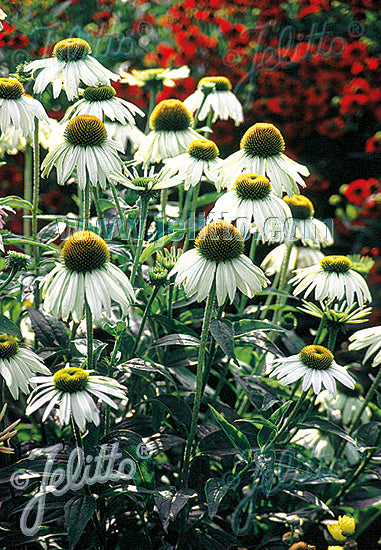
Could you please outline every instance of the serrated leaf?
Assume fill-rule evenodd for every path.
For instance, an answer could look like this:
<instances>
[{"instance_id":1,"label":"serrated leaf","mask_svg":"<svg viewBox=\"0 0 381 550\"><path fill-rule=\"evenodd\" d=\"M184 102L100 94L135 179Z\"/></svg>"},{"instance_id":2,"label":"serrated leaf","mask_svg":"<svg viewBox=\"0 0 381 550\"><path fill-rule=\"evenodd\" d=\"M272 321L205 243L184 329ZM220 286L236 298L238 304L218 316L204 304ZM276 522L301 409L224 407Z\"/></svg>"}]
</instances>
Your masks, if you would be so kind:
<instances>
[{"instance_id":1,"label":"serrated leaf","mask_svg":"<svg viewBox=\"0 0 381 550\"><path fill-rule=\"evenodd\" d=\"M245 459L250 459L252 454L251 446L249 441L245 434L244 434L234 426L230 423L219 413L210 405L209 406L214 418L219 426L223 431L229 439L233 445Z\"/></svg>"},{"instance_id":2,"label":"serrated leaf","mask_svg":"<svg viewBox=\"0 0 381 550\"><path fill-rule=\"evenodd\" d=\"M233 324L231 321L224 319L223 320L213 319L210 324L210 331L213 337L227 356L233 359L236 359L234 348L234 329Z\"/></svg>"},{"instance_id":3,"label":"serrated leaf","mask_svg":"<svg viewBox=\"0 0 381 550\"><path fill-rule=\"evenodd\" d=\"M68 532L68 535L70 550L74 549L96 509L96 503L95 498L91 495L78 495L69 500L64 507L64 519L66 528Z\"/></svg>"},{"instance_id":4,"label":"serrated leaf","mask_svg":"<svg viewBox=\"0 0 381 550\"><path fill-rule=\"evenodd\" d=\"M0 315L0 333L4 333L13 336L15 336L20 339L22 338L22 334L20 330L14 322L12 321L7 317L3 315Z\"/></svg>"}]
</instances>

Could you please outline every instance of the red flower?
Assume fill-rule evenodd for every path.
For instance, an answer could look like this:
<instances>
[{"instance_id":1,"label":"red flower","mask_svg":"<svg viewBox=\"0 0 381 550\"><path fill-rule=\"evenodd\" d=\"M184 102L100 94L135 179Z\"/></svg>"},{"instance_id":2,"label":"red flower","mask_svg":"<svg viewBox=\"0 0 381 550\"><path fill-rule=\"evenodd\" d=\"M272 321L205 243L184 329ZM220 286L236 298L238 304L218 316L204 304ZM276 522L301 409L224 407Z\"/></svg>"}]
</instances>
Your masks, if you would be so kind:
<instances>
[{"instance_id":1,"label":"red flower","mask_svg":"<svg viewBox=\"0 0 381 550\"><path fill-rule=\"evenodd\" d=\"M381 132L379 132L367 140L365 147L365 152L370 154L376 152L381 153Z\"/></svg>"},{"instance_id":2,"label":"red flower","mask_svg":"<svg viewBox=\"0 0 381 550\"><path fill-rule=\"evenodd\" d=\"M317 128L319 133L328 137L331 139L335 139L343 135L345 131L345 127L346 125L344 119L340 117L336 117L329 119L325 120L320 123Z\"/></svg>"},{"instance_id":3,"label":"red flower","mask_svg":"<svg viewBox=\"0 0 381 550\"><path fill-rule=\"evenodd\" d=\"M353 204L357 206L361 206L368 198L378 190L379 186L379 181L373 178L367 180L363 179L359 179L352 182L348 185L344 192L345 197ZM373 205L369 203L366 207L372 209Z\"/></svg>"}]
</instances>

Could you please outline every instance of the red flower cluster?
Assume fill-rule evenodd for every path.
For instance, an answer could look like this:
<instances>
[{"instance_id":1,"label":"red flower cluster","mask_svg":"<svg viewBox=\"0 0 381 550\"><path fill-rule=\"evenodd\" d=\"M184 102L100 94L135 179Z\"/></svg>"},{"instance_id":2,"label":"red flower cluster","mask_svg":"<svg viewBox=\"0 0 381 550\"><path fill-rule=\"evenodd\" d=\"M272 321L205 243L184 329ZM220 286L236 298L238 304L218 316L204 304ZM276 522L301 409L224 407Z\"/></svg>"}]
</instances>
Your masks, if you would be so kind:
<instances>
[{"instance_id":1,"label":"red flower cluster","mask_svg":"<svg viewBox=\"0 0 381 550\"><path fill-rule=\"evenodd\" d=\"M367 209L372 208L370 205L375 203L375 195L381 191L381 182L375 178L371 178L367 180L363 179L359 179L351 182L345 189L343 194L351 204L358 206L365 206ZM378 201L380 205L381 207L381 202Z\"/></svg>"}]
</instances>

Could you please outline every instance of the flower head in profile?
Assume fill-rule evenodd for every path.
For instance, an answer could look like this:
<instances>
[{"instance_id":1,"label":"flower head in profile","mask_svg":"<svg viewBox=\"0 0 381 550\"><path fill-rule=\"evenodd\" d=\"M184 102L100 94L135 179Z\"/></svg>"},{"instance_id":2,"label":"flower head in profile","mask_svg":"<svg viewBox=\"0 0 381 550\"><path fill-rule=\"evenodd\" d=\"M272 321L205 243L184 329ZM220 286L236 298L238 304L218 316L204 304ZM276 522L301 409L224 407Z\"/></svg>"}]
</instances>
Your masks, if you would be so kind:
<instances>
[{"instance_id":1,"label":"flower head in profile","mask_svg":"<svg viewBox=\"0 0 381 550\"><path fill-rule=\"evenodd\" d=\"M18 341L14 336L2 333L0 336L0 375L5 381L13 398L16 400L19 398L19 391L27 395L31 392L30 386L34 388L31 378L35 373L50 374L50 371L43 364L35 353L25 347L20 347Z\"/></svg>"},{"instance_id":2,"label":"flower head in profile","mask_svg":"<svg viewBox=\"0 0 381 550\"><path fill-rule=\"evenodd\" d=\"M247 296L253 297L256 292L260 292L269 282L263 273L248 257L243 254L244 248L244 239L237 229L225 221L214 221L201 230L195 241L195 248L182 254L168 276L176 275L175 284L179 286L183 282L185 292L189 297L197 293L197 300L202 301L208 296L215 280L218 305L223 305L227 297L233 302L237 288Z\"/></svg>"},{"instance_id":3,"label":"flower head in profile","mask_svg":"<svg viewBox=\"0 0 381 550\"><path fill-rule=\"evenodd\" d=\"M319 430L311 428L313 429L299 429L291 439L291 443L299 445L307 449L320 461L330 463L334 456L334 449L328 438L322 434Z\"/></svg>"},{"instance_id":4,"label":"flower head in profile","mask_svg":"<svg viewBox=\"0 0 381 550\"><path fill-rule=\"evenodd\" d=\"M162 101L154 108L150 117L150 132L142 142L134 157L137 163L150 164L161 161L163 159L177 156L185 152L190 143L196 139L202 139L204 138L191 127L193 120L192 115L182 102L176 99L169 99Z\"/></svg>"},{"instance_id":5,"label":"flower head in profile","mask_svg":"<svg viewBox=\"0 0 381 550\"><path fill-rule=\"evenodd\" d=\"M319 262L325 255L319 250L314 248L304 247L294 245L291 250L287 272L289 274L296 268L306 268ZM287 244L281 244L268 253L263 260L260 267L264 270L268 277L280 272L283 264L283 260L287 252Z\"/></svg>"},{"instance_id":6,"label":"flower head in profile","mask_svg":"<svg viewBox=\"0 0 381 550\"><path fill-rule=\"evenodd\" d=\"M242 138L239 151L231 155L225 160L221 174L222 186L230 188L240 173L255 173L265 176L270 180L274 193L281 197L284 190L290 196L299 193L298 185L305 187L305 183L301 176L309 176L309 171L306 166L297 163L284 154L285 144L282 134L273 124L265 123L257 123L248 129Z\"/></svg>"},{"instance_id":7,"label":"flower head in profile","mask_svg":"<svg viewBox=\"0 0 381 550\"><path fill-rule=\"evenodd\" d=\"M72 235L65 243L62 249L61 256L62 260L44 280L43 288L44 308L56 318L59 314L65 321L71 315L75 322L79 322L84 313L85 300L90 307L94 320L99 320L104 312L109 318L111 314L111 302L114 301L120 305L123 315L127 314L127 309L130 303L134 298L134 293L130 282L124 273L110 262L110 252L105 242L101 237L90 231L81 231Z\"/></svg>"},{"instance_id":8,"label":"flower head in profile","mask_svg":"<svg viewBox=\"0 0 381 550\"><path fill-rule=\"evenodd\" d=\"M220 192L219 177L219 171L223 162L219 157L219 150L217 146L213 141L205 139L196 139L189 144L185 153L179 155L173 158L164 159L165 166L178 173L184 176L184 189L186 190L197 185L204 177L215 185Z\"/></svg>"},{"instance_id":9,"label":"flower head in profile","mask_svg":"<svg viewBox=\"0 0 381 550\"><path fill-rule=\"evenodd\" d=\"M58 419L63 426L69 424L72 416L80 431L84 432L86 428L86 422L93 422L97 427L100 422L99 411L94 399L103 401L115 410L118 406L114 399L122 400L126 398L126 388L111 378L104 376L93 375L92 371L84 370L80 368L68 367L57 371L54 375L34 377L31 382L38 385L29 397L26 414L29 415L47 405L42 418L43 423L57 404L59 405Z\"/></svg>"},{"instance_id":10,"label":"flower head in profile","mask_svg":"<svg viewBox=\"0 0 381 550\"><path fill-rule=\"evenodd\" d=\"M145 87L154 85L158 83L164 86L174 87L176 84L175 80L187 78L190 73L189 67L185 65L176 69L154 68L142 70L131 69L131 72L120 71L121 78L120 82L129 84L131 86Z\"/></svg>"},{"instance_id":11,"label":"flower head in profile","mask_svg":"<svg viewBox=\"0 0 381 550\"><path fill-rule=\"evenodd\" d=\"M102 121L105 117L112 121L116 121L122 124L126 124L135 125L135 115L138 114L142 117L146 116L140 108L129 102L123 99L116 97L116 90L111 86L104 85L102 86L89 86L83 92L83 98L78 101L67 110L62 122L70 120L73 116L84 115L91 115L96 117Z\"/></svg>"},{"instance_id":12,"label":"flower head in profile","mask_svg":"<svg viewBox=\"0 0 381 550\"><path fill-rule=\"evenodd\" d=\"M356 299L361 308L365 302L372 300L369 290L365 281L361 275L352 269L352 262L345 256L337 255L335 256L326 256L320 260L319 264L303 269L296 270L296 276L291 279L288 283L296 285L293 291L294 296L304 292L304 298L307 298L314 289L315 291L314 295L315 300L322 301L326 299L330 300L346 300L349 307Z\"/></svg>"},{"instance_id":13,"label":"flower head in profile","mask_svg":"<svg viewBox=\"0 0 381 550\"><path fill-rule=\"evenodd\" d=\"M24 137L32 141L34 132L35 124L34 118L44 121L48 123L49 119L41 103L37 100L24 94L24 89L22 84L17 79L11 78L0 78L0 127L1 133L5 133L12 128L17 131L21 131Z\"/></svg>"},{"instance_id":14,"label":"flower head in profile","mask_svg":"<svg viewBox=\"0 0 381 550\"><path fill-rule=\"evenodd\" d=\"M241 174L235 181L231 190L226 193L216 201L215 205L210 215L212 219L218 219L225 218L231 221L236 220L236 226L245 238L249 232L252 221L253 221L258 231L259 238L264 242L278 242L284 240L284 228L287 220L291 218L291 211L284 201L274 194L269 180L265 176L261 176L257 174Z\"/></svg>"},{"instance_id":15,"label":"flower head in profile","mask_svg":"<svg viewBox=\"0 0 381 550\"><path fill-rule=\"evenodd\" d=\"M57 168L57 183L63 186L70 177L75 168L77 172L78 182L81 189L85 189L88 179L94 187L99 183L102 188L106 188L106 183L112 170L116 171L121 169L122 164L116 151L122 151L122 147L115 141L108 139L107 132L104 125L97 117L89 115L75 116L67 125L64 134L63 140L50 150L42 164L42 176L48 176L53 167Z\"/></svg>"},{"instance_id":16,"label":"flower head in profile","mask_svg":"<svg viewBox=\"0 0 381 550\"><path fill-rule=\"evenodd\" d=\"M183 177L179 175L177 176L170 172L165 167L158 171L153 166L149 169L145 165L142 171L142 176L133 165L130 169L126 168L124 173L118 172L113 172L109 177L115 182L123 185L134 191L140 196L150 198L156 196L161 190L170 188L180 184L183 182Z\"/></svg>"},{"instance_id":17,"label":"flower head in profile","mask_svg":"<svg viewBox=\"0 0 381 550\"><path fill-rule=\"evenodd\" d=\"M58 42L54 47L52 57L33 61L25 66L24 70L33 74L36 71L42 69L37 76L33 89L36 94L42 93L51 82L53 87L53 97L57 98L63 88L70 102L78 96L78 89L81 82L87 86L109 85L111 80L115 81L119 79L119 75L113 73L101 65L95 58L91 56L91 49L89 45L85 40L78 38L69 38Z\"/></svg>"},{"instance_id":18,"label":"flower head in profile","mask_svg":"<svg viewBox=\"0 0 381 550\"><path fill-rule=\"evenodd\" d=\"M362 395L363 389L359 383L356 384L353 390L342 385L338 393L334 398L329 392L325 390L320 393L315 402L320 404L319 411L328 411L333 419L334 420L341 420L345 426L349 426L357 416L365 400ZM371 409L367 406L363 411L361 415L361 423L364 424L368 423L372 415Z\"/></svg>"},{"instance_id":19,"label":"flower head in profile","mask_svg":"<svg viewBox=\"0 0 381 550\"><path fill-rule=\"evenodd\" d=\"M271 366L275 369L270 373L270 377L275 377L284 385L292 384L298 380L302 380L302 390L307 391L311 386L315 394L319 394L323 385L333 396L336 396L336 379L345 386L351 388L355 388L355 380L348 373L346 369L335 362L334 357L330 350L322 346L316 345L308 345L303 348L299 354L280 358L274 360Z\"/></svg>"},{"instance_id":20,"label":"flower head in profile","mask_svg":"<svg viewBox=\"0 0 381 550\"><path fill-rule=\"evenodd\" d=\"M373 359L372 363L372 367L375 367L381 364L381 326L377 326L358 331L351 335L349 338L350 343L348 347L349 350L359 350L367 348L366 353L364 357L364 362L368 361L372 355L376 354Z\"/></svg>"},{"instance_id":21,"label":"flower head in profile","mask_svg":"<svg viewBox=\"0 0 381 550\"><path fill-rule=\"evenodd\" d=\"M232 86L230 80L223 76L215 76L211 77L205 77L200 80L196 91L184 100L184 105L194 114L199 108L198 119L204 121L212 110L213 116L212 123L218 119L225 120L231 118L235 121L235 125L238 126L244 121L243 108L240 102L232 92Z\"/></svg>"},{"instance_id":22,"label":"flower head in profile","mask_svg":"<svg viewBox=\"0 0 381 550\"><path fill-rule=\"evenodd\" d=\"M0 30L1 32L3 28L3 24L2 22L6 19L7 15L1 8L0 11Z\"/></svg>"},{"instance_id":23,"label":"flower head in profile","mask_svg":"<svg viewBox=\"0 0 381 550\"><path fill-rule=\"evenodd\" d=\"M327 225L321 221L314 218L314 207L310 199L302 195L296 194L290 197L286 196L283 199L291 209L294 238L300 240L305 247L316 248L331 246L333 243L332 235Z\"/></svg>"}]
</instances>

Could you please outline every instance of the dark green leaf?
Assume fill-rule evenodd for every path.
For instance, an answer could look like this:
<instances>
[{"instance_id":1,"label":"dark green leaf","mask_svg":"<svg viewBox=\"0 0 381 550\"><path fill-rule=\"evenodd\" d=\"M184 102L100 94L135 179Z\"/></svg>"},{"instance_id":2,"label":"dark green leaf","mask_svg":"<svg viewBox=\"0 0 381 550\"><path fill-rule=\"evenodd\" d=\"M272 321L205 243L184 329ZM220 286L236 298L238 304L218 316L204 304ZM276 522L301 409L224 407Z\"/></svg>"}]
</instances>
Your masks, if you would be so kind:
<instances>
[{"instance_id":1,"label":"dark green leaf","mask_svg":"<svg viewBox=\"0 0 381 550\"><path fill-rule=\"evenodd\" d=\"M210 331L213 337L227 356L233 359L236 359L234 348L234 329L233 324L231 321L224 319L223 320L213 319L210 324Z\"/></svg>"},{"instance_id":2,"label":"dark green leaf","mask_svg":"<svg viewBox=\"0 0 381 550\"><path fill-rule=\"evenodd\" d=\"M216 478L212 478L207 481L205 485L205 491L208 510L209 519L213 519L217 512L220 504L223 498L229 490L229 486L221 479Z\"/></svg>"},{"instance_id":3,"label":"dark green leaf","mask_svg":"<svg viewBox=\"0 0 381 550\"><path fill-rule=\"evenodd\" d=\"M224 432L234 446L239 452L244 459L250 459L252 453L250 443L247 437L239 430L235 426L230 423L219 413L210 405L209 406L214 418L219 426Z\"/></svg>"},{"instance_id":4,"label":"dark green leaf","mask_svg":"<svg viewBox=\"0 0 381 550\"><path fill-rule=\"evenodd\" d=\"M236 338L251 332L255 330L273 330L279 332L284 332L284 330L277 325L269 322L265 320L249 319L243 319L233 323L235 335Z\"/></svg>"},{"instance_id":5,"label":"dark green leaf","mask_svg":"<svg viewBox=\"0 0 381 550\"><path fill-rule=\"evenodd\" d=\"M176 383L175 381L165 366L155 363L139 358L134 358L119 365L118 369L122 371L126 371L130 372L139 376L146 376L147 378L147 373L158 373L169 380L176 388Z\"/></svg>"},{"instance_id":6,"label":"dark green leaf","mask_svg":"<svg viewBox=\"0 0 381 550\"><path fill-rule=\"evenodd\" d=\"M71 499L65 504L64 511L64 515L65 525L68 532L68 535L70 550L74 549L96 509L96 501L92 495L77 495Z\"/></svg>"},{"instance_id":7,"label":"dark green leaf","mask_svg":"<svg viewBox=\"0 0 381 550\"><path fill-rule=\"evenodd\" d=\"M253 331L244 335L239 338L239 342L242 343L250 344L265 350L273 354L277 357L282 357L283 353L279 349L270 339L267 335L261 332L257 331Z\"/></svg>"},{"instance_id":8,"label":"dark green leaf","mask_svg":"<svg viewBox=\"0 0 381 550\"><path fill-rule=\"evenodd\" d=\"M168 335L161 338L154 343L151 347L162 346L174 345L187 346L200 346L200 341L199 339L189 335L177 334L171 334L173 335Z\"/></svg>"},{"instance_id":9,"label":"dark green leaf","mask_svg":"<svg viewBox=\"0 0 381 550\"><path fill-rule=\"evenodd\" d=\"M187 432L189 430L191 423L192 416L192 412L190 408L184 400L178 397L171 395L165 394L156 397L152 400L161 404L175 420L179 422L184 428Z\"/></svg>"},{"instance_id":10,"label":"dark green leaf","mask_svg":"<svg viewBox=\"0 0 381 550\"><path fill-rule=\"evenodd\" d=\"M142 263L158 250L162 250L169 242L180 239L184 235L184 230L179 230L163 237L161 237L146 247L140 257L140 263Z\"/></svg>"},{"instance_id":11,"label":"dark green leaf","mask_svg":"<svg viewBox=\"0 0 381 550\"><path fill-rule=\"evenodd\" d=\"M192 336L198 339L198 334L189 326L174 319L170 319L163 315L157 314L155 315L150 315L150 318L156 321L158 324L167 328L170 333L176 332L180 334L184 334Z\"/></svg>"},{"instance_id":12,"label":"dark green leaf","mask_svg":"<svg viewBox=\"0 0 381 550\"><path fill-rule=\"evenodd\" d=\"M0 333L4 333L12 336L16 336L17 338L22 339L22 334L20 330L14 322L12 321L7 317L3 315L0 315Z\"/></svg>"}]
</instances>

